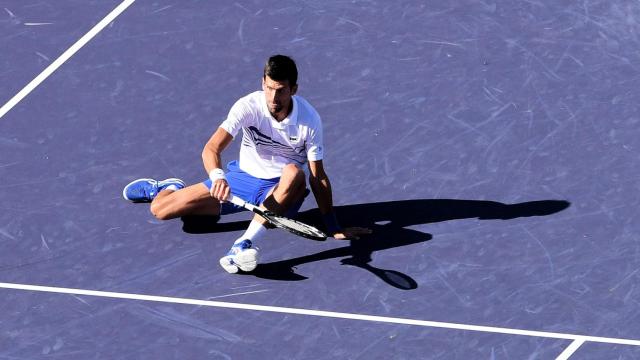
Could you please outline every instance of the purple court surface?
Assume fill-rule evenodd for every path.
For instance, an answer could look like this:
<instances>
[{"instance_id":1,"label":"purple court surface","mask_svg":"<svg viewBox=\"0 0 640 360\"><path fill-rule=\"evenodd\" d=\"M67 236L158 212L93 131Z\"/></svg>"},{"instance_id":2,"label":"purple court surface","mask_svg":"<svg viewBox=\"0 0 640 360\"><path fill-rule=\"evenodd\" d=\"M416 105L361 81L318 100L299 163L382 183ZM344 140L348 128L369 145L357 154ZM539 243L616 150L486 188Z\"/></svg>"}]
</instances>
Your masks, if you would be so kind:
<instances>
[{"instance_id":1,"label":"purple court surface","mask_svg":"<svg viewBox=\"0 0 640 360\"><path fill-rule=\"evenodd\" d=\"M63 0L5 0L0 3L0 243L0 359L640 359L640 83L640 3L636 1L472 1L330 1ZM194 218L158 221L149 213L147 204L133 204L121 199L122 187L134 179L179 177L192 184L207 178L200 157L202 148L237 98L259 89L264 60L277 52L290 55L299 63L299 94L314 104L324 120L326 167L332 183L338 216L343 224L370 227L375 233L359 240L317 242L272 229L260 242L262 262L253 274L227 275L217 262L248 224L249 212L220 219ZM313 196L307 198L298 218L316 225L320 222ZM224 155L225 162L236 158L239 140ZM94 28L93 36L77 43Z\"/></svg>"}]
</instances>

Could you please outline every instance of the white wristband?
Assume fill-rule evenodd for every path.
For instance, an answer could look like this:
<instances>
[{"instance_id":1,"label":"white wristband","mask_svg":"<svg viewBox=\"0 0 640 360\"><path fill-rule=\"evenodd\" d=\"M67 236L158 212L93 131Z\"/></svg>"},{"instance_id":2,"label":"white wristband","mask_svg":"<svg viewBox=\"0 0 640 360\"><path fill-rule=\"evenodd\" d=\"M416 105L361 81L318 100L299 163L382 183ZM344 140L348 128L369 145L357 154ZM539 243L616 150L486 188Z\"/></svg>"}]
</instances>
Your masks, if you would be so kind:
<instances>
[{"instance_id":1,"label":"white wristband","mask_svg":"<svg viewBox=\"0 0 640 360\"><path fill-rule=\"evenodd\" d=\"M221 179L226 180L225 174L223 170L219 168L214 168L216 169L212 169L209 173L209 177L213 184L214 183L217 182L216 181Z\"/></svg>"}]
</instances>

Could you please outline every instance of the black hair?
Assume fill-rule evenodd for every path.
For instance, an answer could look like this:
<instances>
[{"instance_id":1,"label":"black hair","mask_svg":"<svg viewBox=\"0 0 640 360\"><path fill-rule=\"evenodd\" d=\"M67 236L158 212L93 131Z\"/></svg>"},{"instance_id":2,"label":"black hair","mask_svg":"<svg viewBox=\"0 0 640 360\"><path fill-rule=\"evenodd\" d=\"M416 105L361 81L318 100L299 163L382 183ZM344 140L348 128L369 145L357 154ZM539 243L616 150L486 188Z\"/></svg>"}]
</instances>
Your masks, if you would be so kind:
<instances>
[{"instance_id":1,"label":"black hair","mask_svg":"<svg viewBox=\"0 0 640 360\"><path fill-rule=\"evenodd\" d=\"M290 86L296 86L298 74L296 65L293 59L284 55L272 55L267 61L264 68L264 72L263 77L267 76L273 80L281 82L287 80Z\"/></svg>"}]
</instances>

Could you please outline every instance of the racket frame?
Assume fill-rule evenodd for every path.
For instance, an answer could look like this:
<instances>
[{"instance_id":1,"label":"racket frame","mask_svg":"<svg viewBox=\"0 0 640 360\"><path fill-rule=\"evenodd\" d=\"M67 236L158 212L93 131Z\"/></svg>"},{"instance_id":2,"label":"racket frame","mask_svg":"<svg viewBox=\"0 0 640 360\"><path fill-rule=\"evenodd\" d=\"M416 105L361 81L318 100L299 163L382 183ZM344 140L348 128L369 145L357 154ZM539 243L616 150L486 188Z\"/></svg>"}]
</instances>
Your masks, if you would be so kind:
<instances>
[{"instance_id":1,"label":"racket frame","mask_svg":"<svg viewBox=\"0 0 640 360\"><path fill-rule=\"evenodd\" d=\"M327 236L324 232L310 225L278 215L269 211L265 211L254 205L232 194L227 199L227 201L261 216L271 224L277 227L288 231L299 236L314 240L322 241L326 240ZM291 228L280 223L276 218L281 218L296 222L313 229L317 234L321 234L322 236L318 235L314 235Z\"/></svg>"}]
</instances>

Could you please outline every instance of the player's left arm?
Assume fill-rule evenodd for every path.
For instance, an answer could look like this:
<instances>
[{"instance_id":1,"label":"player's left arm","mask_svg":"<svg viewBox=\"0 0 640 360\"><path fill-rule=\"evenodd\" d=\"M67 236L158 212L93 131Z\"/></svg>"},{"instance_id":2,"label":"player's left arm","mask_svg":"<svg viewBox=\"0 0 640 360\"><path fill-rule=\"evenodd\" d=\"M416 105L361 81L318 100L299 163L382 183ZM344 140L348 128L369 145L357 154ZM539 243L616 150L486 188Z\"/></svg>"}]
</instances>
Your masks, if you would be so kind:
<instances>
[{"instance_id":1,"label":"player's left arm","mask_svg":"<svg viewBox=\"0 0 640 360\"><path fill-rule=\"evenodd\" d=\"M336 239L358 239L360 235L370 234L371 230L366 228L356 227L342 228L339 224L334 211L333 204L331 184L329 179L324 169L322 159L315 161L309 161L309 169L310 171L309 182L327 229L328 235L332 236Z\"/></svg>"}]
</instances>

